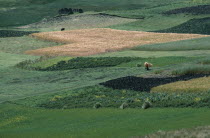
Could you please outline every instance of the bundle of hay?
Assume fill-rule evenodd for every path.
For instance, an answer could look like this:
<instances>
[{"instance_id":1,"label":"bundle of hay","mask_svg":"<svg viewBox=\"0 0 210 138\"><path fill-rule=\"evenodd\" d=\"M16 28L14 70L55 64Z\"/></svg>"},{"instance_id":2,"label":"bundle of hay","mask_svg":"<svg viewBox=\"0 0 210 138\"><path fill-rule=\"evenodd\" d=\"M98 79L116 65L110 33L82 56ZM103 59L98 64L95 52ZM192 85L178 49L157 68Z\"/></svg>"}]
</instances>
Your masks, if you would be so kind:
<instances>
[{"instance_id":1,"label":"bundle of hay","mask_svg":"<svg viewBox=\"0 0 210 138\"><path fill-rule=\"evenodd\" d=\"M148 69L153 66L151 63L145 62L144 65L146 70L150 70Z\"/></svg>"}]
</instances>

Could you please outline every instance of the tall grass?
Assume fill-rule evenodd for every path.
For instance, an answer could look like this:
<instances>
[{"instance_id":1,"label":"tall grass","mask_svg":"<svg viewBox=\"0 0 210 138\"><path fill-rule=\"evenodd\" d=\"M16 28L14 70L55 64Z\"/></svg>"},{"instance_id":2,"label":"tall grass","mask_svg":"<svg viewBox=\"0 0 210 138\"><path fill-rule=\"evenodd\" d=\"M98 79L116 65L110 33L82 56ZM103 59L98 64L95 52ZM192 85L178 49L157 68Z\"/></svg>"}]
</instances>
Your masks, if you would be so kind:
<instances>
[{"instance_id":1,"label":"tall grass","mask_svg":"<svg viewBox=\"0 0 210 138\"><path fill-rule=\"evenodd\" d=\"M204 65L209 65L210 63L210 58L208 57L205 58L200 60L199 60L195 63L199 64Z\"/></svg>"},{"instance_id":2,"label":"tall grass","mask_svg":"<svg viewBox=\"0 0 210 138\"><path fill-rule=\"evenodd\" d=\"M210 65L201 65L193 64L185 67L179 68L181 69L176 69L172 71L172 75L188 75L203 74L210 74Z\"/></svg>"}]
</instances>

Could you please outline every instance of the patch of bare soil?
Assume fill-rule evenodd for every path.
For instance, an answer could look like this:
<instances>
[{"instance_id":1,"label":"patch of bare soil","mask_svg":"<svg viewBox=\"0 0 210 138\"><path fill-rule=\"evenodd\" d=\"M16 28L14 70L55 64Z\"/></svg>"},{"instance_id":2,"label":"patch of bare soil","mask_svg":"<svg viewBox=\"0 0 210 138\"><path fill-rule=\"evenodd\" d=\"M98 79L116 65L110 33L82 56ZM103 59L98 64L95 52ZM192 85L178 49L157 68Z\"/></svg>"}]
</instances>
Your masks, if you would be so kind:
<instances>
[{"instance_id":1,"label":"patch of bare soil","mask_svg":"<svg viewBox=\"0 0 210 138\"><path fill-rule=\"evenodd\" d=\"M116 79L108 81L105 82L100 84L101 85L114 89L118 89L122 90L124 89L137 91L144 92L150 92L151 89L158 86L174 82L181 81L185 81L206 76L210 76L207 74L200 74L196 75L186 75L174 77L165 77L159 78L161 77L155 78L157 77L151 77L145 78L141 77L129 76Z\"/></svg>"}]
</instances>

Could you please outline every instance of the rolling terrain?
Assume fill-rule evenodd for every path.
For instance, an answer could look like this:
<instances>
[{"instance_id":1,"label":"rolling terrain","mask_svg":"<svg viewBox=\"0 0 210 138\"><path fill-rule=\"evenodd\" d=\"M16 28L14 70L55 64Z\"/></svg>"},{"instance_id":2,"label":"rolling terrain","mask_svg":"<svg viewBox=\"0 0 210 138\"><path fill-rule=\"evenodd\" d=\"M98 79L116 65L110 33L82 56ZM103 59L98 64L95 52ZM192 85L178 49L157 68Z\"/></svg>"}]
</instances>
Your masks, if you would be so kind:
<instances>
[{"instance_id":1,"label":"rolling terrain","mask_svg":"<svg viewBox=\"0 0 210 138\"><path fill-rule=\"evenodd\" d=\"M154 0L82 0L6 0L0 0L0 117L0 138L54 137L153 137L182 136L190 134L194 136L209 136L208 130L210 125L209 119L210 97L210 57L209 34L210 19L209 0L164 0L160 1ZM58 15L58 10L62 8L83 8L84 13L75 13L71 15ZM149 71L145 70L144 61L154 64ZM64 27L65 31L59 31ZM200 132L195 134L191 132Z\"/></svg>"},{"instance_id":2,"label":"rolling terrain","mask_svg":"<svg viewBox=\"0 0 210 138\"><path fill-rule=\"evenodd\" d=\"M160 43L190 39L204 37L208 37L208 35L185 34L161 33L140 32L128 31L124 31L109 29L105 29L101 28L103 29L91 29L77 30L61 32L52 32L32 34L32 36L40 39L57 42L64 43L66 43L66 45L41 49L34 50L30 51L26 51L26 54L39 55L63 56L88 56L97 54L104 53L111 51L118 51L122 49L135 47L135 46L139 45L143 45L156 43Z\"/></svg>"}]
</instances>

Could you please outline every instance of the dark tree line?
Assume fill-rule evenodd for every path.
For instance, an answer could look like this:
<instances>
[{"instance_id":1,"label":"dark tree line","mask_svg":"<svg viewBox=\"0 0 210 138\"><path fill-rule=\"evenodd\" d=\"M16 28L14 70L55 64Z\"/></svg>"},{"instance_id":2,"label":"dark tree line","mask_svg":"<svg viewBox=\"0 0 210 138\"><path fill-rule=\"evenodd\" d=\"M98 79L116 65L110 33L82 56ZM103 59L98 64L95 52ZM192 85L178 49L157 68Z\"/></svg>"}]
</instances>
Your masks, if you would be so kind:
<instances>
[{"instance_id":1,"label":"dark tree line","mask_svg":"<svg viewBox=\"0 0 210 138\"><path fill-rule=\"evenodd\" d=\"M83 9L77 9L67 8L63 8L59 10L58 13L61 14L74 14L75 12L82 13L84 12Z\"/></svg>"}]
</instances>

